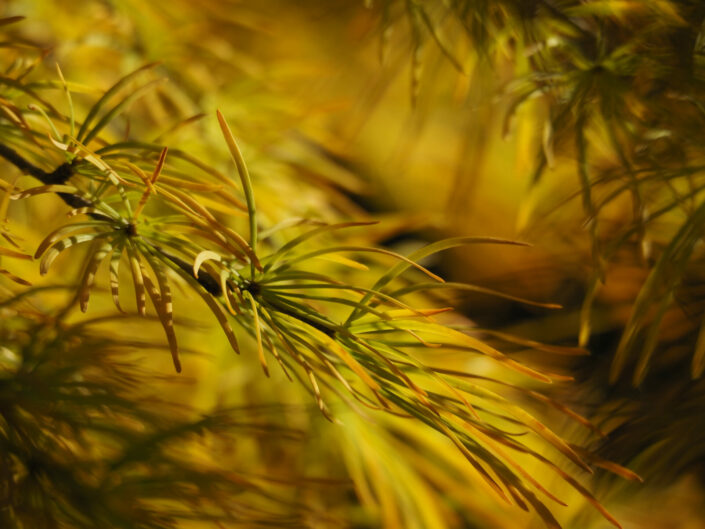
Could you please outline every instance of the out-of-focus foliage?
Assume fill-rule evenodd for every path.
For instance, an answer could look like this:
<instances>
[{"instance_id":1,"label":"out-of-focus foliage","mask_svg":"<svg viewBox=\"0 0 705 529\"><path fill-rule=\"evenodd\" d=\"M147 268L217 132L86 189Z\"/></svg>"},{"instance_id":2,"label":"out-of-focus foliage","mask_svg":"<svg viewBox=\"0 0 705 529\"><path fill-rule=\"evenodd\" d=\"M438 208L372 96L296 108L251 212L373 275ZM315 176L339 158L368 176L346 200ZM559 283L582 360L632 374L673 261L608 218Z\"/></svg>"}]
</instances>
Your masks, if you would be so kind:
<instances>
[{"instance_id":1,"label":"out-of-focus foliage","mask_svg":"<svg viewBox=\"0 0 705 529\"><path fill-rule=\"evenodd\" d=\"M219 526L226 522L249 527L282 527L306 525L307 520L331 518L306 505L301 492L308 486L304 475L295 480L284 468L275 475L259 475L256 469L234 469L227 463L236 459L247 439L264 434L277 437L278 442L301 445L303 432L276 424L266 407L219 410L203 416L183 403L172 402L154 392L155 381L164 389L176 383L142 367L135 355L159 351L159 344L114 336L106 325L126 324L130 318L98 318L74 324L65 322L62 314L44 314L26 300L41 293L39 289L2 301L0 388L1 503L0 518L4 527L32 528L77 527L174 528L180 521L199 520Z\"/></svg>"},{"instance_id":2,"label":"out-of-focus foliage","mask_svg":"<svg viewBox=\"0 0 705 529\"><path fill-rule=\"evenodd\" d=\"M699 293L701 82L699 37L704 14L697 3L656 0L645 2L375 0L222 2L111 2L9 2L5 16L24 14L26 21L5 17L0 84L0 155L5 159L0 207L3 296L10 298L35 283L35 319L13 314L0 328L44 337L90 320L70 310L55 321L57 297L41 286L60 281L88 314L155 313L154 326L129 317L106 320L106 334L80 335L84 343L124 333L162 331L175 368L197 378L189 398L157 377L146 378L162 396L145 419L124 421L149 432L206 431L207 446L230 447L233 432L248 436L245 453L197 459L203 439L175 434L180 459L150 450L138 479L175 479L177 495L155 501L143 490L132 489L145 513L141 522L183 526L209 519L224 526L481 527L601 527L606 506L625 526L649 527L650 520L632 515L642 502L690 488L696 506L700 492L686 477L702 460L702 445L686 431L701 416L699 381L705 340L698 336L703 307ZM97 462L69 475L81 488L111 479L105 461L133 443L133 436L88 435ZM175 399L206 411L220 404L270 419L264 432L221 414L205 423L164 404ZM147 404L140 389L105 385L103 393L118 396L137 414ZM104 526L138 526L122 509L101 499ZM121 422L121 409L103 405L80 418L76 444L96 412ZM79 354L73 368L110 378L109 370ZM22 358L21 340L6 337L8 358ZM404 210L373 222L366 209ZM584 479L596 467L621 475L612 478ZM448 309L465 308L487 331ZM51 506L46 521L74 514ZM627 465L647 478L646 487L630 472L608 459ZM201 485L218 461L213 490ZM66 453L81 460L86 455L68 442ZM679 522L699 524L696 509ZM106 363L122 359L106 345ZM442 282L439 269L464 282ZM292 403L268 415L269 403ZM535 248L520 248L514 240L531 240ZM57 500L74 506L81 494ZM137 363L119 372L132 378ZM157 349L154 363L167 369Z\"/></svg>"},{"instance_id":3,"label":"out-of-focus foliage","mask_svg":"<svg viewBox=\"0 0 705 529\"><path fill-rule=\"evenodd\" d=\"M521 12L512 2L372 2L385 26L409 35L408 42L426 43L420 62L392 31L386 40L405 51L412 68L420 117L411 147L405 153L420 161L435 156L436 167L455 168L456 186L446 198L452 209L441 229L447 234L467 230L466 223L489 222L511 237L517 225L521 237L539 246L529 262L513 262L498 252L464 255L463 262L448 265L461 280L479 271L519 295L548 296L568 306L565 313L548 315L503 304L498 315L485 315L480 307L499 307L475 297L469 313L492 324L542 340L588 347L594 356L571 364L581 382L579 391L562 397L593 409L594 418L612 433L604 446L604 456L632 465L652 484L652 491L677 489L665 484L699 473L705 445L694 435L704 410L699 398L705 342L702 337L703 305L701 287L702 244L703 8L699 2L671 1L623 2L523 2ZM682 519L662 517L650 523L702 526L702 514L696 510ZM450 128L463 136L448 148L432 142ZM634 526L651 526L647 518L634 516ZM453 76L452 70L471 72L469 81L460 73ZM406 163L407 172L417 174L414 164ZM640 493L632 487L628 493L638 499ZM471 197L457 189L474 190Z\"/></svg>"},{"instance_id":4,"label":"out-of-focus foliage","mask_svg":"<svg viewBox=\"0 0 705 529\"><path fill-rule=\"evenodd\" d=\"M269 362L277 361L286 377L308 390L325 417L333 422L346 408L371 420L379 414L385 430L392 431L391 420L414 423L408 444L412 446L438 433L465 458L476 485L498 500L528 511L531 507L548 526L559 526L545 501L561 502L524 468L525 460L534 460L559 476L615 524L617 523L579 481L552 460L563 457L584 471L593 472L583 456L522 407L502 395L503 386L513 387L511 372L546 383L566 379L560 375L544 374L516 362L471 334L460 321L440 320L447 307L414 308L424 290L478 288L447 283L415 261L459 245L482 243L517 244L504 239L464 237L437 242L405 256L364 242L339 234L343 228L366 227L370 222L327 222L319 215L273 225L261 204L242 153L222 113L218 112L219 127L238 174L237 182L186 149L170 148L162 142L139 139L149 135L150 124L129 121L123 133L117 121L133 102L149 109L151 102L140 97L155 89L164 99L175 92L159 90L158 66L152 62L123 76L87 106L75 101L74 87L57 66L55 84L33 80L42 73L35 62L6 76L6 126L0 156L22 173L40 181L39 187L4 182L4 194L21 204L54 197L68 207L68 223L55 216L48 230L37 222L33 205L24 206L26 225L42 234L35 254L42 276L63 253L78 255L63 277L76 277L75 300L85 313L104 261L109 266L110 289L116 310L122 312L121 291L131 284L138 315L146 316L148 298L165 333L176 372L182 370L175 328L174 287L186 285L202 299L225 334L232 350L241 352L231 321L249 335L265 375L270 376ZM378 484L369 498L381 502L383 519L414 527L415 512L395 507L408 492ZM498 372L456 370L433 361L443 350L487 357L497 364ZM419 505L422 525L442 526L446 516L428 488L423 469L417 469L416 485L429 497ZM354 468L357 488L362 487L378 464L373 460ZM589 426L580 416L528 389L527 393ZM58 512L46 512L47 525L59 519ZM551 458L542 454L548 447L556 451ZM86 471L95 480L99 471ZM156 458L146 464L161 466ZM117 526L121 521L102 521Z\"/></svg>"},{"instance_id":5,"label":"out-of-focus foliage","mask_svg":"<svg viewBox=\"0 0 705 529\"><path fill-rule=\"evenodd\" d=\"M532 168L523 167L529 182L567 170L566 161L573 160L574 182L580 184L571 201L580 199L583 211L582 222L590 235L593 270L583 308L580 344L584 346L590 337L590 308L612 261L621 260L624 253L638 251L650 270L631 311L609 375L613 382L629 367L635 385L642 383L659 339L659 328L667 312L671 310L686 265L697 256L696 243L700 236L701 156L703 112L702 29L705 11L698 3L660 0L641 2L590 1L480 2L405 2L390 0L375 3L383 28L406 27L414 50L412 71L420 72L419 51L422 44L436 47L460 73L469 72L474 76L490 73L499 96L494 118L505 136L515 130L520 142L535 144ZM555 200L533 197L526 206L538 221L556 206ZM703 373L705 341L701 340L691 361L694 378ZM519 113L529 117L533 131L522 131ZM493 122L475 122L475 127L492 128ZM422 74L414 75L414 87L423 81ZM483 80L471 80L481 87ZM474 109L475 118L483 115Z\"/></svg>"}]
</instances>

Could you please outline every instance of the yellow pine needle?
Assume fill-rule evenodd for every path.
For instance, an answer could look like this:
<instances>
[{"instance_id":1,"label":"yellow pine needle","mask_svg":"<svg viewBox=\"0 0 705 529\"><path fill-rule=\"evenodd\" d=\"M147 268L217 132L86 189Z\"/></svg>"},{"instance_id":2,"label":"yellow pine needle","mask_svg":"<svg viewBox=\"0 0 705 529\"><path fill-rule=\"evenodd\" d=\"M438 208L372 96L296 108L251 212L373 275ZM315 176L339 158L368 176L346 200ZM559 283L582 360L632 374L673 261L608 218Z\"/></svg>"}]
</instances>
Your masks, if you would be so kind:
<instances>
[{"instance_id":1,"label":"yellow pine needle","mask_svg":"<svg viewBox=\"0 0 705 529\"><path fill-rule=\"evenodd\" d=\"M0 247L0 256L10 257L17 259L32 260L32 256L19 252L6 248Z\"/></svg>"},{"instance_id":2,"label":"yellow pine needle","mask_svg":"<svg viewBox=\"0 0 705 529\"><path fill-rule=\"evenodd\" d=\"M420 342L420 343L426 347L433 348L437 348L442 347L442 344L435 343L431 342L428 342L425 340L415 332L411 330L407 329L402 329L402 330L410 335Z\"/></svg>"},{"instance_id":3,"label":"yellow pine needle","mask_svg":"<svg viewBox=\"0 0 705 529\"><path fill-rule=\"evenodd\" d=\"M22 121L18 115L14 110L14 107L9 104L5 102L7 100L1 100L4 102L0 103L0 108L13 123L19 127L23 127Z\"/></svg>"},{"instance_id":4,"label":"yellow pine needle","mask_svg":"<svg viewBox=\"0 0 705 529\"><path fill-rule=\"evenodd\" d=\"M421 309L403 309L386 311L384 314L391 319L400 319L412 317L430 317L434 315L455 310L451 307L445 307L441 308Z\"/></svg>"},{"instance_id":5,"label":"yellow pine needle","mask_svg":"<svg viewBox=\"0 0 705 529\"><path fill-rule=\"evenodd\" d=\"M67 83L64 77L61 69L58 63L55 63L57 73L61 81L67 100L69 106L69 110L70 126L71 136L75 136L75 122L74 109L71 94L68 87ZM69 147L69 152L71 151L71 147Z\"/></svg>"},{"instance_id":6,"label":"yellow pine needle","mask_svg":"<svg viewBox=\"0 0 705 529\"><path fill-rule=\"evenodd\" d=\"M194 220L202 224L203 220L218 234L223 237L227 237L240 247L246 253L254 267L258 270L262 270L262 266L250 245L236 232L219 222L206 208L191 197L175 189L169 191L161 190L162 195L176 203L185 209L184 213ZM234 254L241 253L237 250L233 250Z\"/></svg>"},{"instance_id":7,"label":"yellow pine needle","mask_svg":"<svg viewBox=\"0 0 705 529\"><path fill-rule=\"evenodd\" d=\"M479 414L461 392L452 385L443 377L439 374L440 372L435 368L431 368L424 365L411 356L409 357L414 361L409 364L432 376L432 378L440 383L445 387L463 403L468 410L478 421L480 418ZM427 394L424 391L424 402Z\"/></svg>"},{"instance_id":8,"label":"yellow pine needle","mask_svg":"<svg viewBox=\"0 0 705 529\"><path fill-rule=\"evenodd\" d=\"M568 444L545 425L536 419L526 411L517 406L513 406L510 411L513 415L545 440L555 447L560 452L574 463L586 471L592 474L593 470L582 459Z\"/></svg>"},{"instance_id":9,"label":"yellow pine needle","mask_svg":"<svg viewBox=\"0 0 705 529\"><path fill-rule=\"evenodd\" d=\"M222 270L220 274L220 281L221 289L223 293L223 297L227 308L231 315L236 316L240 315L241 313L235 302L235 307L234 309L231 299L231 294L229 290L227 280L228 280L229 272L226 270Z\"/></svg>"},{"instance_id":10,"label":"yellow pine needle","mask_svg":"<svg viewBox=\"0 0 705 529\"><path fill-rule=\"evenodd\" d=\"M290 382L294 382L276 348L269 338L264 335L266 340L270 351L277 361L286 377Z\"/></svg>"},{"instance_id":11,"label":"yellow pine needle","mask_svg":"<svg viewBox=\"0 0 705 529\"><path fill-rule=\"evenodd\" d=\"M320 389L318 385L317 381L313 372L307 365L304 365L304 368L311 383L316 401L319 408L325 418L331 422L335 423L335 420L330 414L326 407L321 395Z\"/></svg>"},{"instance_id":12,"label":"yellow pine needle","mask_svg":"<svg viewBox=\"0 0 705 529\"><path fill-rule=\"evenodd\" d=\"M545 383L552 383L552 379L548 376L511 359L494 348L488 345L481 340L475 338L451 329L445 328L441 330L433 328L428 330L434 331L441 336L446 335L450 338L455 338L465 343L470 347L502 363L506 366L513 370Z\"/></svg>"},{"instance_id":13,"label":"yellow pine needle","mask_svg":"<svg viewBox=\"0 0 705 529\"><path fill-rule=\"evenodd\" d=\"M597 510L601 513L601 515L613 525L619 529L623 528L620 523L607 511L605 507L601 505L591 493L568 473L549 461L542 457L540 460L549 465L551 469L555 472L581 494L581 496Z\"/></svg>"},{"instance_id":14,"label":"yellow pine needle","mask_svg":"<svg viewBox=\"0 0 705 529\"><path fill-rule=\"evenodd\" d=\"M107 233L100 234L89 233L85 234L70 234L60 240L48 250L40 262L40 274L45 275L53 262L61 252L75 245L94 240L107 237Z\"/></svg>"},{"instance_id":15,"label":"yellow pine needle","mask_svg":"<svg viewBox=\"0 0 705 529\"><path fill-rule=\"evenodd\" d=\"M332 254L330 255L326 255L318 256L317 259L335 263L339 264L355 269L364 271L368 271L369 269L366 265L345 257L337 255Z\"/></svg>"},{"instance_id":16,"label":"yellow pine needle","mask_svg":"<svg viewBox=\"0 0 705 529\"><path fill-rule=\"evenodd\" d=\"M79 298L80 310L85 313L87 311L89 298L90 294L90 290L93 285L98 268L103 260L112 249L112 245L109 243L104 243L103 245L96 247L87 265L82 284L80 288L78 298Z\"/></svg>"},{"instance_id":17,"label":"yellow pine needle","mask_svg":"<svg viewBox=\"0 0 705 529\"><path fill-rule=\"evenodd\" d=\"M2 201L0 201L0 222L4 224L7 222L7 214L12 194L15 188L15 184L19 176L15 175L12 179L11 182L7 183L7 187L5 189L5 193L3 194Z\"/></svg>"},{"instance_id":18,"label":"yellow pine needle","mask_svg":"<svg viewBox=\"0 0 705 529\"><path fill-rule=\"evenodd\" d=\"M226 312L213 296L197 287L196 291L206 303L214 316L215 316L221 328L225 334L231 347L236 354L240 354L240 351L237 339L231 326L228 321ZM195 283L196 279L189 279Z\"/></svg>"},{"instance_id":19,"label":"yellow pine needle","mask_svg":"<svg viewBox=\"0 0 705 529\"><path fill-rule=\"evenodd\" d=\"M123 178L95 152L88 148L82 143L74 137L69 137L68 141L75 145L70 148L80 151L83 159L97 168L101 171L105 172L113 185L118 186L118 184L127 185L131 185ZM59 149L69 152L69 145L57 141L50 137L51 142Z\"/></svg>"},{"instance_id":20,"label":"yellow pine needle","mask_svg":"<svg viewBox=\"0 0 705 529\"><path fill-rule=\"evenodd\" d=\"M256 210L253 187L251 181L248 170L241 152L229 127L224 117L221 112L217 109L217 117L221 129L227 144L232 158L236 165L241 181L246 200L249 217L250 233L250 246L256 255L258 229L257 225ZM252 273L254 277L255 265L253 260L252 265Z\"/></svg>"},{"instance_id":21,"label":"yellow pine needle","mask_svg":"<svg viewBox=\"0 0 705 529\"><path fill-rule=\"evenodd\" d=\"M199 182L195 182L174 176L161 175L160 180L162 183L171 185L183 189L188 189L192 191L204 193L214 193L221 192L223 188L223 185ZM238 211L238 214L243 214L242 212Z\"/></svg>"},{"instance_id":22,"label":"yellow pine needle","mask_svg":"<svg viewBox=\"0 0 705 529\"><path fill-rule=\"evenodd\" d=\"M206 196L201 195L199 198L203 205L217 212L233 217L244 217L248 214L240 209L232 207L211 199ZM225 201L229 203L231 202L228 198L227 194L218 189L214 190L214 192ZM177 184L182 188L188 189L191 186L182 184ZM162 177L163 180L166 184L166 179Z\"/></svg>"},{"instance_id":23,"label":"yellow pine needle","mask_svg":"<svg viewBox=\"0 0 705 529\"><path fill-rule=\"evenodd\" d=\"M57 140L61 141L62 138L53 122L42 108L34 104L29 104L28 109L38 112L45 120L48 124L52 132Z\"/></svg>"},{"instance_id":24,"label":"yellow pine needle","mask_svg":"<svg viewBox=\"0 0 705 529\"><path fill-rule=\"evenodd\" d=\"M51 232L40 242L34 255L35 260L43 254L60 239L70 236L67 232L79 232L86 229L90 229L90 226L86 226L82 227L78 224L71 224L67 225L61 226Z\"/></svg>"},{"instance_id":25,"label":"yellow pine needle","mask_svg":"<svg viewBox=\"0 0 705 529\"><path fill-rule=\"evenodd\" d=\"M133 249L131 245L128 245L128 255L131 268L135 291L136 303L139 315L144 316L146 315L146 301L144 281L143 275L141 269L141 264L137 252Z\"/></svg>"},{"instance_id":26,"label":"yellow pine needle","mask_svg":"<svg viewBox=\"0 0 705 529\"><path fill-rule=\"evenodd\" d=\"M51 185L44 185L22 190L11 195L11 200L19 200L41 194L52 193L59 193L76 194L79 190L73 186L65 185L53 184Z\"/></svg>"},{"instance_id":27,"label":"yellow pine needle","mask_svg":"<svg viewBox=\"0 0 705 529\"><path fill-rule=\"evenodd\" d=\"M197 255L194 261L193 268L193 274L195 278L198 278L198 274L201 266L205 261L209 260L213 260L219 262L222 260L221 256L215 252L208 250L204 250Z\"/></svg>"},{"instance_id":28,"label":"yellow pine needle","mask_svg":"<svg viewBox=\"0 0 705 529\"><path fill-rule=\"evenodd\" d=\"M417 397L425 404L429 404L427 399L428 395L425 390L414 383L403 371L399 369L397 365L381 352L371 345L368 342L357 337L353 338L363 347L370 351L388 365L388 366L394 374L403 380L407 386L417 394Z\"/></svg>"},{"instance_id":29,"label":"yellow pine needle","mask_svg":"<svg viewBox=\"0 0 705 529\"><path fill-rule=\"evenodd\" d=\"M577 452L586 460L596 467L602 468L623 478L632 481L643 483L645 481L639 475L625 467L616 463L602 459L599 455L579 446L571 444L571 447Z\"/></svg>"},{"instance_id":30,"label":"yellow pine needle","mask_svg":"<svg viewBox=\"0 0 705 529\"><path fill-rule=\"evenodd\" d=\"M134 212L132 222L136 222L139 216L144 208L151 193L156 193L156 190L154 186L163 168L168 150L168 146L164 148L161 152L160 156L154 171L150 179L144 179L146 187Z\"/></svg>"},{"instance_id":31,"label":"yellow pine needle","mask_svg":"<svg viewBox=\"0 0 705 529\"><path fill-rule=\"evenodd\" d=\"M80 208L77 208L72 210L67 213L67 217L71 218L72 217L86 214L95 213L98 211L97 208L93 207L84 207Z\"/></svg>"},{"instance_id":32,"label":"yellow pine needle","mask_svg":"<svg viewBox=\"0 0 705 529\"><path fill-rule=\"evenodd\" d=\"M511 506L511 503L497 482L491 475L475 458L471 452L462 442L454 432L441 420L436 423L440 429L460 451L468 462L473 466L478 473L483 478L480 482L490 494L494 494L497 499Z\"/></svg>"},{"instance_id":33,"label":"yellow pine needle","mask_svg":"<svg viewBox=\"0 0 705 529\"><path fill-rule=\"evenodd\" d=\"M262 336L268 347L271 353L276 359L285 375L290 382L294 382L286 367L282 358L277 350L275 345L269 337L266 334ZM271 321L271 317L268 316L265 309L260 307L260 310L264 319L269 323Z\"/></svg>"},{"instance_id":34,"label":"yellow pine needle","mask_svg":"<svg viewBox=\"0 0 705 529\"><path fill-rule=\"evenodd\" d=\"M324 333L312 327L307 326L307 331L316 336L316 338L322 342L328 347L372 390L377 391L381 390L381 386L376 381L372 379L368 372L360 365L348 351L333 339L328 336Z\"/></svg>"},{"instance_id":35,"label":"yellow pine needle","mask_svg":"<svg viewBox=\"0 0 705 529\"><path fill-rule=\"evenodd\" d=\"M472 423L465 421L464 426L474 432L482 440L491 447L492 451L501 457L532 485L552 500L562 506L567 506L567 504L558 498L547 489L540 484L523 466L510 457L492 437L482 429L475 426Z\"/></svg>"},{"instance_id":36,"label":"yellow pine needle","mask_svg":"<svg viewBox=\"0 0 705 529\"><path fill-rule=\"evenodd\" d=\"M174 367L177 373L181 373L182 368L178 352L178 348L173 323L172 303L170 291L162 273L157 272L157 268L153 268L159 285L159 292L152 281L148 276L144 267L140 264L146 289L156 311L166 335L170 350ZM149 261L154 267L155 265Z\"/></svg>"},{"instance_id":37,"label":"yellow pine needle","mask_svg":"<svg viewBox=\"0 0 705 529\"><path fill-rule=\"evenodd\" d=\"M16 283L25 286L31 286L33 285L29 282L13 274L12 273L5 269L0 268L0 275L2 275L6 277Z\"/></svg>"},{"instance_id":38,"label":"yellow pine needle","mask_svg":"<svg viewBox=\"0 0 705 529\"><path fill-rule=\"evenodd\" d=\"M152 140L152 143L159 143L163 142L166 137L171 135L183 128L188 126L197 121L205 117L207 115L203 113L199 113L190 117L179 121L163 133L158 136Z\"/></svg>"},{"instance_id":39,"label":"yellow pine needle","mask_svg":"<svg viewBox=\"0 0 705 529\"><path fill-rule=\"evenodd\" d=\"M600 285L597 275L595 275L592 279L588 288L580 310L580 322L578 343L579 347L585 347L589 342L591 331L591 314L594 300Z\"/></svg>"},{"instance_id":40,"label":"yellow pine needle","mask_svg":"<svg viewBox=\"0 0 705 529\"><path fill-rule=\"evenodd\" d=\"M143 170L134 164L130 162L126 162L126 166L137 176L139 177L148 189L152 189L151 181L149 177L145 174ZM130 186L138 187L138 184L130 184Z\"/></svg>"},{"instance_id":41,"label":"yellow pine needle","mask_svg":"<svg viewBox=\"0 0 705 529\"><path fill-rule=\"evenodd\" d=\"M257 344L257 349L260 362L265 375L269 378L269 372L262 344L261 325L256 302L253 296L247 291L243 292L244 297L248 299L252 307L254 323L254 327Z\"/></svg>"},{"instance_id":42,"label":"yellow pine needle","mask_svg":"<svg viewBox=\"0 0 705 529\"><path fill-rule=\"evenodd\" d=\"M123 246L121 245L114 249L111 257L109 266L110 286L111 293L113 300L115 306L120 313L124 313L119 301L119 266L122 255Z\"/></svg>"},{"instance_id":43,"label":"yellow pine needle","mask_svg":"<svg viewBox=\"0 0 705 529\"><path fill-rule=\"evenodd\" d=\"M201 236L214 242L226 250L236 258L244 261L245 254L231 244L227 238L220 230L223 227L215 220L212 222L195 212L185 201L168 191L162 188L159 193L166 199L181 209L181 213L190 220L195 228L194 232Z\"/></svg>"}]
</instances>

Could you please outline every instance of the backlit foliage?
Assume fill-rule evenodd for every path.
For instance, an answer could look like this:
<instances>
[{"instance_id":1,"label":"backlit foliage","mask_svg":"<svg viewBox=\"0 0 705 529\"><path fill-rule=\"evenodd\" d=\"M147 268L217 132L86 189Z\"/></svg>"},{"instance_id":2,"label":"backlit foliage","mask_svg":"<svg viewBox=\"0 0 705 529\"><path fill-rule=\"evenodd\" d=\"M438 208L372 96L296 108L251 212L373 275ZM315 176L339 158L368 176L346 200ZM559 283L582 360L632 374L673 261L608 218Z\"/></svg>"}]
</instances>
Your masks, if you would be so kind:
<instances>
[{"instance_id":1,"label":"backlit foliage","mask_svg":"<svg viewBox=\"0 0 705 529\"><path fill-rule=\"evenodd\" d=\"M620 524L603 505L623 507L620 489L633 491L640 479L622 463L657 481L663 477L653 456L667 431L690 424L700 409L699 381L705 359L703 331L676 310L678 300L702 319L701 298L683 286L697 283L703 206L700 196L700 33L705 11L690 2L340 0L326 8L319 2L169 2L116 0L57 7L45 2L11 3L0 23L4 34L0 57L0 251L1 311L2 520L12 527L236 527L446 527L591 526L595 520L581 509L587 504L616 527ZM368 116L400 105L383 99L406 63L404 104L412 123L391 155L412 166L426 118L461 101L464 113L491 97L500 108L463 146L503 135L526 150L522 177L533 186L524 200L521 236L497 237L492 226L464 227L458 219L471 186L439 164L425 177L430 186L455 179L448 222L411 215L369 213L378 170L363 163ZM582 298L567 304L581 322L557 337L543 323L566 313L546 293L515 292L442 279L440 271L464 251L488 262L499 252L521 262L529 239L573 228L586 235L577 248L587 270ZM625 263L641 267L643 281L630 287L630 315L619 320L620 338L606 356L584 360L598 333L612 273ZM468 294L489 295L537 312L534 333L482 330L457 311L459 299ZM667 418L621 379L647 389L650 366L656 374L686 358L691 371L665 390L679 416ZM702 456L697 439L693 449L670 443L666 461L679 460L666 484L678 479ZM372 87L359 101L330 79L325 67L332 62ZM350 34L377 48L382 61L371 65L344 47ZM563 208L544 189L560 180L572 207L566 223L547 220ZM193 384L188 398L166 372L166 359ZM391 241L432 225L409 248ZM395 185L415 193L402 172ZM676 321L680 325L663 337L662 323ZM609 399L609 383L620 383Z\"/></svg>"}]
</instances>

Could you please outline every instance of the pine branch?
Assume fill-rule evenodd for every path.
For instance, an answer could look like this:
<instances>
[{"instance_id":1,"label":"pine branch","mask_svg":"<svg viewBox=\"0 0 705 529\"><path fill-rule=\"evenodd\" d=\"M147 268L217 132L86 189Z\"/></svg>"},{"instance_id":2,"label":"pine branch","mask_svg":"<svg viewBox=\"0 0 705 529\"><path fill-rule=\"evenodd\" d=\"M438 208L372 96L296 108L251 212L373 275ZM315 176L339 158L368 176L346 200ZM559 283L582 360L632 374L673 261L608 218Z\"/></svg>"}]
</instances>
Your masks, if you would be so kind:
<instances>
[{"instance_id":1,"label":"pine branch","mask_svg":"<svg viewBox=\"0 0 705 529\"><path fill-rule=\"evenodd\" d=\"M73 176L75 169L74 163L64 163L60 165L52 172L48 172L34 165L12 149L0 142L0 156L24 173L28 174L36 178L46 185L63 185ZM222 295L222 290L217 280L203 270L199 270L197 281L210 294L216 297ZM58 192L57 194L69 207L75 208L93 207L93 203L79 196L70 193ZM171 261L177 266L188 274L192 274L192 265L156 245L149 243L158 253ZM97 220L111 220L110 218L99 213L92 212L87 215Z\"/></svg>"},{"instance_id":2,"label":"pine branch","mask_svg":"<svg viewBox=\"0 0 705 529\"><path fill-rule=\"evenodd\" d=\"M0 156L23 172L36 178L46 185L62 185L66 183L74 173L74 164L69 162L59 165L53 172L47 172L29 162L15 151L0 142ZM90 202L83 198L73 194L61 192L56 194L67 204L74 209L93 206ZM107 219L107 217L99 214L91 214L90 216L97 219Z\"/></svg>"}]
</instances>

